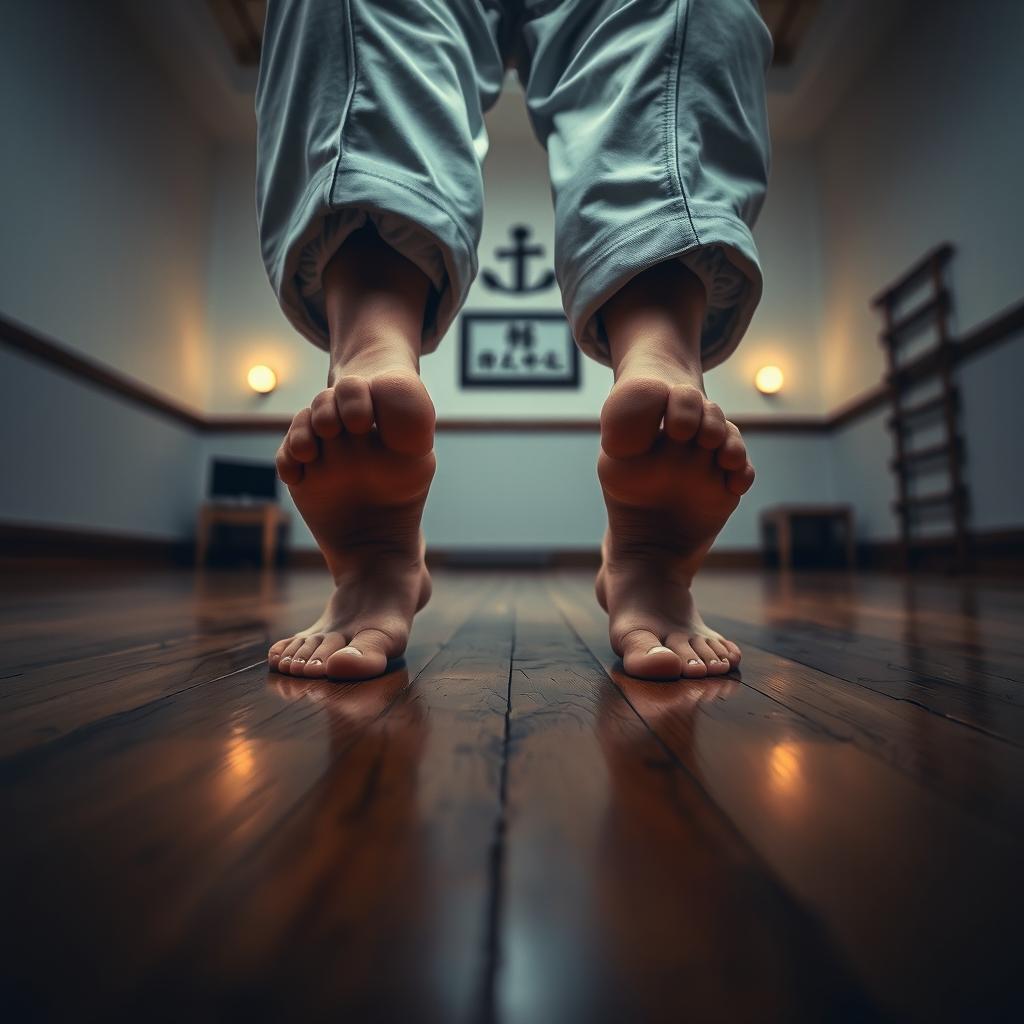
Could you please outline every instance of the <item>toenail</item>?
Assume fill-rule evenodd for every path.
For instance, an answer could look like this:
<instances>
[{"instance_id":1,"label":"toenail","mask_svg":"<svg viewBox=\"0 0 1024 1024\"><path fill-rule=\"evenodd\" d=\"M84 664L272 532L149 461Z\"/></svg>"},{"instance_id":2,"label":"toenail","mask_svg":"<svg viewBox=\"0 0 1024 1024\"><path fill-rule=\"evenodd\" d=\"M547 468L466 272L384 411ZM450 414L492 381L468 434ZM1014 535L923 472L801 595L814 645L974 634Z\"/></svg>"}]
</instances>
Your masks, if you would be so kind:
<instances>
[{"instance_id":1,"label":"toenail","mask_svg":"<svg viewBox=\"0 0 1024 1024\"><path fill-rule=\"evenodd\" d=\"M292 659L291 659L293 664L303 664L305 663L305 659L299 658L294 658Z\"/></svg>"},{"instance_id":2,"label":"toenail","mask_svg":"<svg viewBox=\"0 0 1024 1024\"><path fill-rule=\"evenodd\" d=\"M321 665L322 663L321 659L313 659L308 662L309 666L316 665Z\"/></svg>"},{"instance_id":3,"label":"toenail","mask_svg":"<svg viewBox=\"0 0 1024 1024\"><path fill-rule=\"evenodd\" d=\"M662 645L656 645L650 649L647 653L650 655L656 653L665 652L672 653L670 649Z\"/></svg>"},{"instance_id":4,"label":"toenail","mask_svg":"<svg viewBox=\"0 0 1024 1024\"><path fill-rule=\"evenodd\" d=\"M687 664L692 665L697 665L701 664L700 659L694 658L688 660Z\"/></svg>"},{"instance_id":5,"label":"toenail","mask_svg":"<svg viewBox=\"0 0 1024 1024\"><path fill-rule=\"evenodd\" d=\"M362 656L362 652L356 648L351 646L346 647L341 649L341 653L352 653L359 656Z\"/></svg>"}]
</instances>

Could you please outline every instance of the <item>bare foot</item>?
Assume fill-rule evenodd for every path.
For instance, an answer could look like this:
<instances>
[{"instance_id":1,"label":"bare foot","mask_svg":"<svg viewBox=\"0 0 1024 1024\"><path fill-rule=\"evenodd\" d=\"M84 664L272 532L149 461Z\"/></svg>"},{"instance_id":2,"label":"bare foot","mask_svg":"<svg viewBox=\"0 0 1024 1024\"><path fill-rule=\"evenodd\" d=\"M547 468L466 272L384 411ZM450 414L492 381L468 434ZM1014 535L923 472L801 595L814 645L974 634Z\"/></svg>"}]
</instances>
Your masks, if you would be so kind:
<instances>
[{"instance_id":1,"label":"bare foot","mask_svg":"<svg viewBox=\"0 0 1024 1024\"><path fill-rule=\"evenodd\" d=\"M278 470L325 557L335 585L322 616L308 628L275 643L268 652L271 669L297 676L360 679L382 674L389 659L404 653L413 616L430 597L430 578L425 566L420 518L435 466L432 450L433 406L416 374L388 371L371 376L347 374L296 416L278 454Z\"/></svg>"},{"instance_id":2,"label":"bare foot","mask_svg":"<svg viewBox=\"0 0 1024 1024\"><path fill-rule=\"evenodd\" d=\"M331 330L331 385L295 416L276 458L278 470L325 557L335 585L322 616L312 626L274 644L268 653L270 668L293 676L365 679L385 672L388 660L404 653L414 614L428 601L431 588L419 523L435 467L433 451L434 407L418 375L419 344L429 281L420 271L380 240L375 231L365 230L352 236L329 263L323 275L325 302Z\"/></svg>"},{"instance_id":3,"label":"bare foot","mask_svg":"<svg viewBox=\"0 0 1024 1024\"><path fill-rule=\"evenodd\" d=\"M603 311L617 377L601 416L602 453L597 467L610 519L596 585L598 599L610 616L610 642L630 675L658 680L725 674L740 663L740 648L703 623L691 593L692 581L714 539L755 479L739 430L704 393L698 346L705 299L699 282L676 264L665 264L641 274L608 303Z\"/></svg>"},{"instance_id":4,"label":"bare foot","mask_svg":"<svg viewBox=\"0 0 1024 1024\"><path fill-rule=\"evenodd\" d=\"M597 599L609 614L610 645L622 658L626 673L642 678L663 679L723 674L738 666L741 654L737 645L706 625L697 609L691 591L692 580L714 538L737 505L739 496L725 484L729 474L717 463L716 452L662 437L648 454L629 460L614 460L602 452L598 469L610 520L596 585ZM752 482L753 470L749 468L737 471Z\"/></svg>"}]
</instances>

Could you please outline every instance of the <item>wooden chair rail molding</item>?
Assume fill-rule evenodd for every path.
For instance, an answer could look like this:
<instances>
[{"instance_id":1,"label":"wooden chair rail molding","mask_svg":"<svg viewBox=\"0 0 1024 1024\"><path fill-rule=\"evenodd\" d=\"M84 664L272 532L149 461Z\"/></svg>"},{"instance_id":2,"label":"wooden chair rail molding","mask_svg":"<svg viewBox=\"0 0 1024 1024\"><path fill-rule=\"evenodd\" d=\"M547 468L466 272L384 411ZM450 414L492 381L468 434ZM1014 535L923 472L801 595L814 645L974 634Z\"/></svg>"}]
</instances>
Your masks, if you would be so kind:
<instances>
[{"instance_id":1,"label":"wooden chair rail molding","mask_svg":"<svg viewBox=\"0 0 1024 1024\"><path fill-rule=\"evenodd\" d=\"M221 416L204 414L100 364L77 354L26 326L0 314L0 342L78 380L203 433L282 433L290 423L290 417L239 415ZM826 433L847 425L883 406L888 400L888 389L884 383L864 392L829 415L738 417L736 423L744 433ZM600 421L595 417L583 419L438 419L438 432L574 432L597 433ZM1024 298L968 332L955 342L957 364L1009 339L1024 328L1024 303ZM902 372L913 373L915 368L911 365Z\"/></svg>"}]
</instances>

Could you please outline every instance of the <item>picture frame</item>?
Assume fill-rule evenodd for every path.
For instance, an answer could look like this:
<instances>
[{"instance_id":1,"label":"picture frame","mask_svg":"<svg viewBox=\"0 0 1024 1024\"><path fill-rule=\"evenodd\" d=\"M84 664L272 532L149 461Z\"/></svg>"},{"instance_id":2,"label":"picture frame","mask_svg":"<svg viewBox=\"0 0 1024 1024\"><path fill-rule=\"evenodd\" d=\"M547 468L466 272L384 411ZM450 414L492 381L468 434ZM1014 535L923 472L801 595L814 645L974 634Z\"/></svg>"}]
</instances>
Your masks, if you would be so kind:
<instances>
[{"instance_id":1,"label":"picture frame","mask_svg":"<svg viewBox=\"0 0 1024 1024\"><path fill-rule=\"evenodd\" d=\"M497 311L463 312L460 327L460 387L464 389L578 389L580 385L580 357L568 321L560 312L503 310Z\"/></svg>"}]
</instances>

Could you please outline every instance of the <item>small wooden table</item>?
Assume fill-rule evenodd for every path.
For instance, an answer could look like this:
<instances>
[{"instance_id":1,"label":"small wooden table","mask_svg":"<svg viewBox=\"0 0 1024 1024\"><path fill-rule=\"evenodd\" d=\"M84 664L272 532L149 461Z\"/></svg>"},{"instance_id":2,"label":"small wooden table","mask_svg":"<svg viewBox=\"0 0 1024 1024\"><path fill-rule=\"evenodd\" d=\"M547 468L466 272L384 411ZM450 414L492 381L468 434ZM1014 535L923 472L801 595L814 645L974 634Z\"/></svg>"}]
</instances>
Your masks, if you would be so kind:
<instances>
[{"instance_id":1,"label":"small wooden table","mask_svg":"<svg viewBox=\"0 0 1024 1024\"><path fill-rule=\"evenodd\" d=\"M774 546L778 551L780 568L792 569L793 545L793 524L795 519L809 519L824 523L841 523L848 567L853 568L856 564L856 547L852 506L845 505L780 505L764 509L761 514L761 530L763 549L766 557L772 548L771 535L775 538Z\"/></svg>"},{"instance_id":2,"label":"small wooden table","mask_svg":"<svg viewBox=\"0 0 1024 1024\"><path fill-rule=\"evenodd\" d=\"M219 524L258 526L262 527L261 563L265 568L275 565L277 551L279 526L288 524L288 515L277 503L267 501L250 503L206 502L200 507L197 528L196 551L196 566L205 565L211 535L214 527Z\"/></svg>"}]
</instances>

